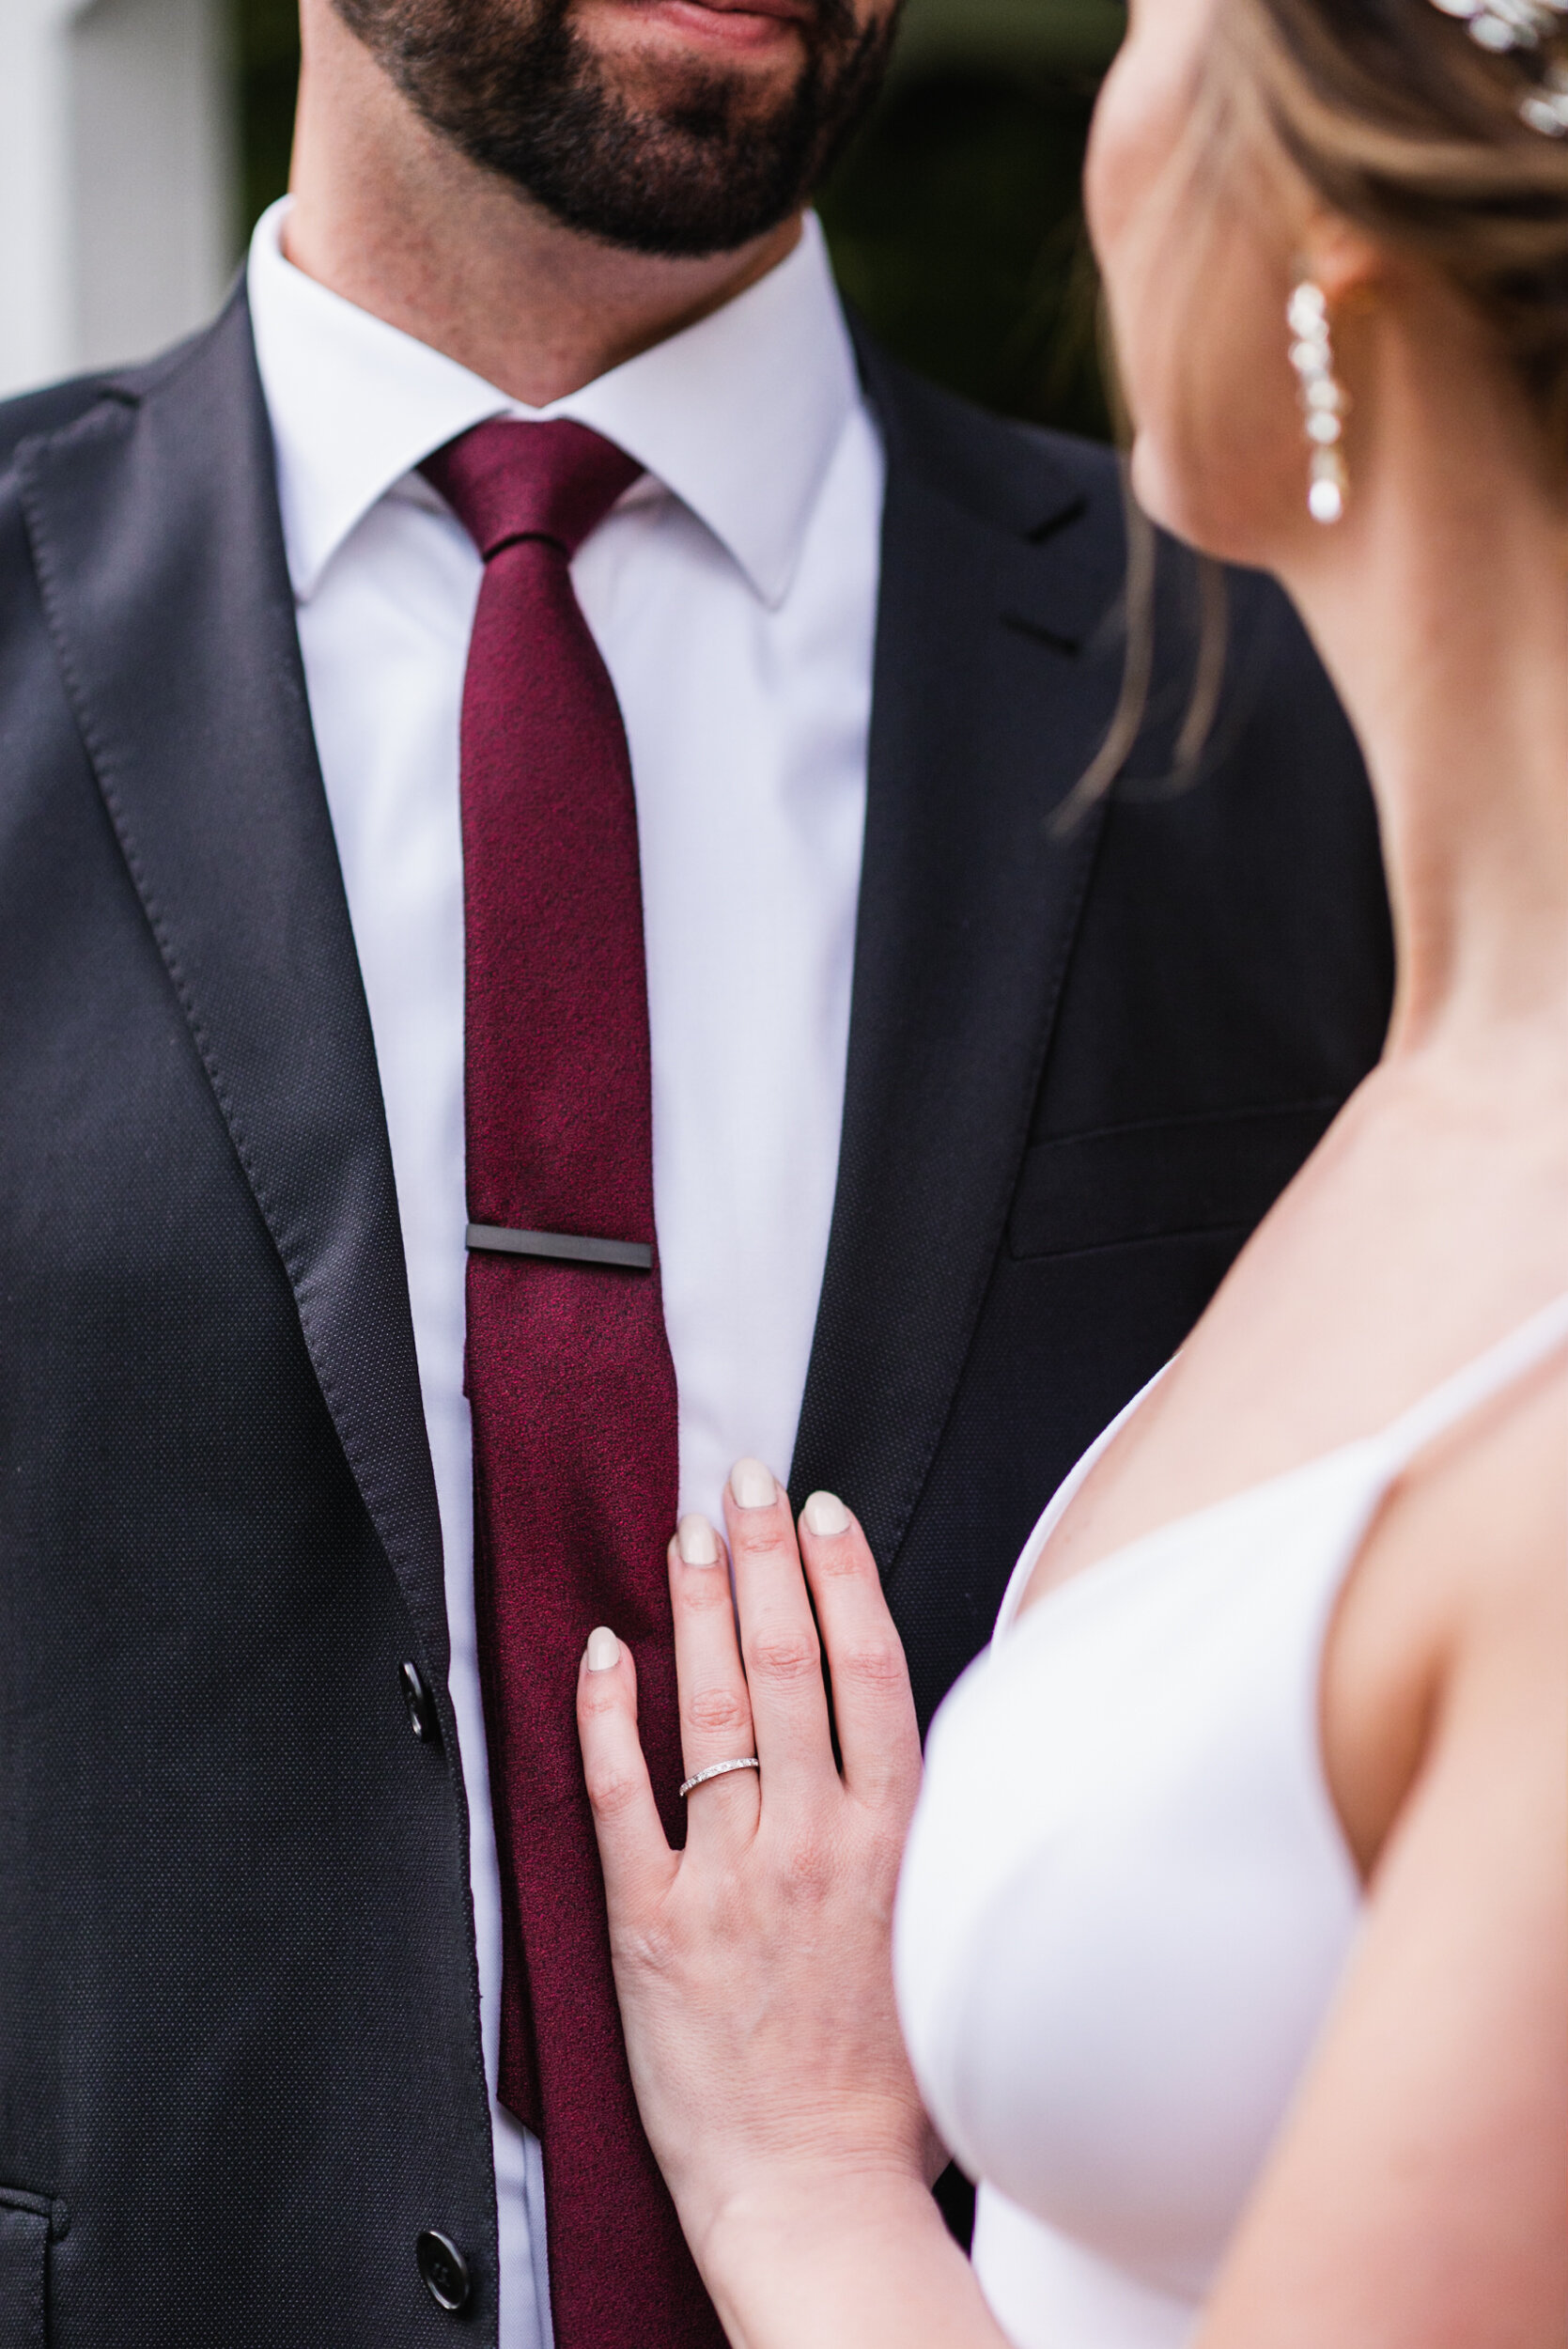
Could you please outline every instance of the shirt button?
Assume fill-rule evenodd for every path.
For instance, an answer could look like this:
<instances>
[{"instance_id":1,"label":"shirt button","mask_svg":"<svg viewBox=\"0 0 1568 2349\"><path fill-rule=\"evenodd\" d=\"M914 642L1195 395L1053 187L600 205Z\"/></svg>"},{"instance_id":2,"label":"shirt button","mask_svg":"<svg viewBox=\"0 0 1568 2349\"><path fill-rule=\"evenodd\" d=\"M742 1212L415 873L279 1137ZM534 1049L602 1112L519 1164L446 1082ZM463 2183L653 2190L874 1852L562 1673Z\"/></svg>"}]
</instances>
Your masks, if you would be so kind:
<instances>
[{"instance_id":1,"label":"shirt button","mask_svg":"<svg viewBox=\"0 0 1568 2349\"><path fill-rule=\"evenodd\" d=\"M416 2238L416 2260L425 2284L438 2306L450 2312L459 2312L468 2302L472 2289L469 2269L463 2254L446 2235L432 2230L422 2231Z\"/></svg>"},{"instance_id":2,"label":"shirt button","mask_svg":"<svg viewBox=\"0 0 1568 2349\"><path fill-rule=\"evenodd\" d=\"M439 1724L433 1702L418 1669L411 1660L405 1660L400 1667L399 1678L413 1736L421 1742L436 1742Z\"/></svg>"}]
</instances>

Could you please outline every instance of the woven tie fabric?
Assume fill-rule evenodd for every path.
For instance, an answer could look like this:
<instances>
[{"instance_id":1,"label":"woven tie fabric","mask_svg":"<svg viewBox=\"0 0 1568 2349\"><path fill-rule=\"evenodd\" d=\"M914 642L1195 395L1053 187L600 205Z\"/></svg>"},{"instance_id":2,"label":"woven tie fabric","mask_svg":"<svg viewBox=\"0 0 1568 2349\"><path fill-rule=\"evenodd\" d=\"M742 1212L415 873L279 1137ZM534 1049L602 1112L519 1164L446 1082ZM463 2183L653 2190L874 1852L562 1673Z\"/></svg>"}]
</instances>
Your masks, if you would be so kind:
<instances>
[{"instance_id":1,"label":"woven tie fabric","mask_svg":"<svg viewBox=\"0 0 1568 2349\"><path fill-rule=\"evenodd\" d=\"M475 1605L505 1921L499 2094L543 2142L552 2310L558 2349L714 2349L722 2340L635 2110L612 1979L602 1887L574 1724L577 1668L590 1628L606 1622L634 1647L642 1735L669 1832L677 1836L681 1767L665 1555L678 1501L676 1388L663 1321L656 1250L652 1273L473 1252L468 1262L466 1382L474 1431ZM578 607L568 561L641 469L620 450L579 423L489 421L446 446L423 468L471 534L485 562L461 706L461 787L466 940L466 1127L469 1218L474 1224L654 1244L650 1059L636 813L625 729L610 677Z\"/></svg>"}]
</instances>

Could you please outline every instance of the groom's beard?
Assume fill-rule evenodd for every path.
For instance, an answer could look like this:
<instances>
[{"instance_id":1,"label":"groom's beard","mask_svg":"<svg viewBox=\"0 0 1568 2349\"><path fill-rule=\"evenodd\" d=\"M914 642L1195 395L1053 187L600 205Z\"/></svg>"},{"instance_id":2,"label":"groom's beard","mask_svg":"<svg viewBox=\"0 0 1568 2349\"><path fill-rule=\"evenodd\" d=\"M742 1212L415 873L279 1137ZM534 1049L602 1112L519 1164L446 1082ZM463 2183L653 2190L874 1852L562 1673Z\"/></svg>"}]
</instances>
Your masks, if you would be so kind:
<instances>
[{"instance_id":1,"label":"groom's beard","mask_svg":"<svg viewBox=\"0 0 1568 2349\"><path fill-rule=\"evenodd\" d=\"M513 181L562 223L614 245L653 256L697 257L734 250L776 226L807 200L862 118L884 73L897 15L860 24L851 0L815 0L799 31L805 55L791 88L768 95L747 86L746 75L694 62L671 69L656 102L633 106L615 86L612 70L570 23L576 0L333 0L339 16L368 48L427 124L473 162Z\"/></svg>"}]
</instances>

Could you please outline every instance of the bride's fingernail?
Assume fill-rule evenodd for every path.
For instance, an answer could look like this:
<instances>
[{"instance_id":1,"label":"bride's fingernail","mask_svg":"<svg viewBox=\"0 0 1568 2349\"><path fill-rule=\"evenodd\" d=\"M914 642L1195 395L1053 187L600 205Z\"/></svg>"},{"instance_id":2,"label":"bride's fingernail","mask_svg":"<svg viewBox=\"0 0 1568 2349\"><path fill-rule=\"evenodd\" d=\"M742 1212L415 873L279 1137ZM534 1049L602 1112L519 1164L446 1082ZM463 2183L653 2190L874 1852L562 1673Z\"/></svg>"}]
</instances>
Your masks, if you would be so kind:
<instances>
[{"instance_id":1,"label":"bride's fingernail","mask_svg":"<svg viewBox=\"0 0 1568 2349\"><path fill-rule=\"evenodd\" d=\"M777 1486L773 1476L765 1464L755 1458L742 1458L733 1467L730 1482L732 1495L737 1504L743 1509L757 1509L771 1506L777 1501Z\"/></svg>"},{"instance_id":2,"label":"bride's fingernail","mask_svg":"<svg viewBox=\"0 0 1568 2349\"><path fill-rule=\"evenodd\" d=\"M832 1538L842 1534L849 1528L850 1516L842 1501L831 1492L817 1491L809 1496L802 1510L802 1518L809 1532L817 1538Z\"/></svg>"},{"instance_id":3,"label":"bride's fingernail","mask_svg":"<svg viewBox=\"0 0 1568 2349\"><path fill-rule=\"evenodd\" d=\"M676 1537L678 1551L683 1563L695 1567L710 1567L718 1563L719 1549L715 1530L704 1515L693 1513L684 1516L679 1521Z\"/></svg>"},{"instance_id":4,"label":"bride's fingernail","mask_svg":"<svg viewBox=\"0 0 1568 2349\"><path fill-rule=\"evenodd\" d=\"M613 1669L618 1662L620 1655L620 1643L612 1629L601 1626L594 1629L589 1636L586 1651L586 1667L591 1672L601 1672Z\"/></svg>"}]
</instances>

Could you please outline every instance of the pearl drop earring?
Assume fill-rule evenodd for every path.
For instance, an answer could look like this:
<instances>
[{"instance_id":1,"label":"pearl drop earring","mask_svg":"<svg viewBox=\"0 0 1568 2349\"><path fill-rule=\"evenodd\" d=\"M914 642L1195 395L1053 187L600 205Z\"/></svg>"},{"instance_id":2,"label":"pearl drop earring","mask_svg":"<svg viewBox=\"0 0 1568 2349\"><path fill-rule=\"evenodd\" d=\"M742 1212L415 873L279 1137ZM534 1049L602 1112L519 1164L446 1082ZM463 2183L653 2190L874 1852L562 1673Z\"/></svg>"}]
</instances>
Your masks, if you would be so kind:
<instances>
[{"instance_id":1,"label":"pearl drop earring","mask_svg":"<svg viewBox=\"0 0 1568 2349\"><path fill-rule=\"evenodd\" d=\"M1286 312L1292 338L1289 356L1297 377L1307 438L1311 448L1308 507L1312 519L1325 525L1338 522L1343 516L1349 489L1348 474L1342 449L1343 419L1350 402L1335 376L1326 296L1316 282L1305 277L1295 286Z\"/></svg>"}]
</instances>

